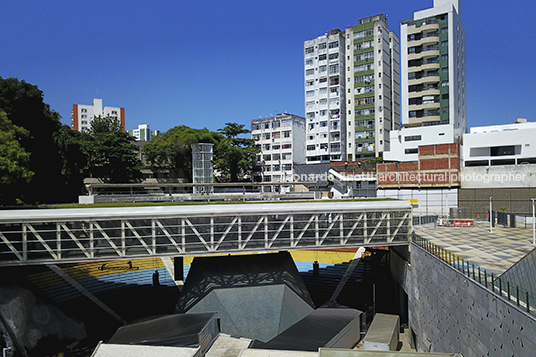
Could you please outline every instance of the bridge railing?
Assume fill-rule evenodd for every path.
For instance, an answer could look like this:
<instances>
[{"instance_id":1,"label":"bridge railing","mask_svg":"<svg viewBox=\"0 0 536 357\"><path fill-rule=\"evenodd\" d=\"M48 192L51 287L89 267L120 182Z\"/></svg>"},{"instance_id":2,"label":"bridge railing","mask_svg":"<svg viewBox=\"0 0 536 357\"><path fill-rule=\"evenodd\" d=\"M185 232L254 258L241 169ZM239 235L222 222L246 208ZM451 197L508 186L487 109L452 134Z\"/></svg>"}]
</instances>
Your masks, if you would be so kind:
<instances>
[{"instance_id":1,"label":"bridge railing","mask_svg":"<svg viewBox=\"0 0 536 357\"><path fill-rule=\"evenodd\" d=\"M412 227L410 208L395 201L386 201L391 203L356 204L351 202L325 203L246 204L236 205L202 205L147 208L48 210L44 213L17 211L12 214L12 218L0 218L0 265L17 264L37 264L47 262L89 261L117 259L128 257L172 256L208 254L221 254L245 251L262 251L408 244Z\"/></svg>"}]
</instances>

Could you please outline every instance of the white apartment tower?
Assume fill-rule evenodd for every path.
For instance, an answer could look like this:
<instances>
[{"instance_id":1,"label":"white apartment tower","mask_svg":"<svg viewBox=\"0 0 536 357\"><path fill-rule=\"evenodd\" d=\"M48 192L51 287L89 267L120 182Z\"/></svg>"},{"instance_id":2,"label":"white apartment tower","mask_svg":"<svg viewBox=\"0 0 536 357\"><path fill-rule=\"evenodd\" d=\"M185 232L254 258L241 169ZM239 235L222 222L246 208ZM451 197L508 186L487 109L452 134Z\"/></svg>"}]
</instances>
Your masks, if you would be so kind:
<instances>
[{"instance_id":1,"label":"white apartment tower","mask_svg":"<svg viewBox=\"0 0 536 357\"><path fill-rule=\"evenodd\" d=\"M293 182L293 176L294 164L304 164L306 159L305 154L305 118L289 114L279 114L274 117L256 119L251 121L251 136L254 141L256 146L261 152L258 157L257 163L261 172L256 177L257 181L278 183L283 182Z\"/></svg>"},{"instance_id":2,"label":"white apartment tower","mask_svg":"<svg viewBox=\"0 0 536 357\"><path fill-rule=\"evenodd\" d=\"M325 162L346 160L346 129L344 115L346 108L344 99L345 87L345 45L344 32L335 29L324 35L304 42L305 99L306 125L306 162L311 164Z\"/></svg>"},{"instance_id":3,"label":"white apartment tower","mask_svg":"<svg viewBox=\"0 0 536 357\"><path fill-rule=\"evenodd\" d=\"M123 131L125 131L125 108L115 107L103 107L101 98L95 98L92 105L84 105L74 104L71 113L71 128L78 131L86 131L91 127L91 122L94 118L94 117L99 115L117 118L120 122Z\"/></svg>"},{"instance_id":4,"label":"white apartment tower","mask_svg":"<svg viewBox=\"0 0 536 357\"><path fill-rule=\"evenodd\" d=\"M305 79L305 106L307 125L306 151L307 163L316 163L332 161L349 161L381 156L384 150L389 150L390 132L399 129L400 115L399 52L399 38L389 29L387 18L382 14L358 20L358 25L346 28L345 31L331 30L329 33L304 43Z\"/></svg>"},{"instance_id":5,"label":"white apartment tower","mask_svg":"<svg viewBox=\"0 0 536 357\"><path fill-rule=\"evenodd\" d=\"M400 115L399 54L399 40L397 35L389 29L387 18L381 14L359 20L358 25L346 28L346 84L347 90L346 94L347 114L345 121L347 125L347 161L358 160L370 157L381 157L384 151L390 149L390 131L399 129Z\"/></svg>"},{"instance_id":6,"label":"white apartment tower","mask_svg":"<svg viewBox=\"0 0 536 357\"><path fill-rule=\"evenodd\" d=\"M434 7L414 13L414 17L401 23L401 94L403 99L401 103L402 130L391 134L391 150L383 156L387 161L416 161L418 157L418 147L423 145L457 143L462 143L463 134L467 131L466 82L466 63L465 32L462 24L460 0L434 0Z\"/></svg>"}]
</instances>

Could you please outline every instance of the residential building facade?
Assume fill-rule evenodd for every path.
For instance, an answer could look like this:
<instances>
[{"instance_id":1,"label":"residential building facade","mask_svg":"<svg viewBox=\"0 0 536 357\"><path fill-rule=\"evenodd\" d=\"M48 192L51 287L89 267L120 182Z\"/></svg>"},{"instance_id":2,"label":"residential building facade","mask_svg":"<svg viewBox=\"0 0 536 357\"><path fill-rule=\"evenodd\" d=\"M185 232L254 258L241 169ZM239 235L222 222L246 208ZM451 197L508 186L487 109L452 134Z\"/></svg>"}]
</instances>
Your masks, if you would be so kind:
<instances>
[{"instance_id":1,"label":"residential building facade","mask_svg":"<svg viewBox=\"0 0 536 357\"><path fill-rule=\"evenodd\" d=\"M71 128L78 131L86 131L90 128L92 120L97 116L108 116L119 119L121 125L122 131L125 131L125 108L115 107L103 107L102 99L98 98L95 98L92 105L86 105L74 104L71 113Z\"/></svg>"},{"instance_id":2,"label":"residential building facade","mask_svg":"<svg viewBox=\"0 0 536 357\"><path fill-rule=\"evenodd\" d=\"M277 116L257 119L251 121L251 136L254 141L257 148L261 150L257 162L260 170L255 179L258 181L279 183L293 181L293 170L295 164L302 164L306 162L305 146L306 124L306 119L295 115L287 114L278 114Z\"/></svg>"},{"instance_id":3,"label":"residential building facade","mask_svg":"<svg viewBox=\"0 0 536 357\"><path fill-rule=\"evenodd\" d=\"M385 159L391 161L418 161L418 146L425 145L462 143L463 134L467 131L466 80L466 65L465 32L462 24L460 0L434 0L434 7L414 13L414 17L401 23L401 114L403 129L391 132L390 143L390 150L383 155Z\"/></svg>"},{"instance_id":4,"label":"residential building facade","mask_svg":"<svg viewBox=\"0 0 536 357\"><path fill-rule=\"evenodd\" d=\"M400 95L399 72L399 40L397 35L389 29L387 18L382 14L358 20L358 25L346 28L346 83L347 87L346 96L347 113L345 122L347 126L347 156L345 160L351 161L372 157L381 157L384 151L390 149L390 131L400 129Z\"/></svg>"},{"instance_id":5,"label":"residential building facade","mask_svg":"<svg viewBox=\"0 0 536 357\"><path fill-rule=\"evenodd\" d=\"M136 138L136 141L146 142L149 141L155 136L159 134L159 131L155 130L151 131L150 128L149 124L140 124L137 129L134 129L128 130L128 133Z\"/></svg>"},{"instance_id":6,"label":"residential building facade","mask_svg":"<svg viewBox=\"0 0 536 357\"><path fill-rule=\"evenodd\" d=\"M343 31L336 29L330 31L324 35L304 42L305 105L306 119L306 162L312 164L334 161L346 160L346 136L345 113L346 107L344 99L345 87L345 40Z\"/></svg>"},{"instance_id":7,"label":"residential building facade","mask_svg":"<svg viewBox=\"0 0 536 357\"><path fill-rule=\"evenodd\" d=\"M324 35L304 42L305 106L307 125L306 151L307 163L317 163L333 161L349 161L381 156L384 150L389 149L390 132L399 128L400 116L399 51L399 39L389 28L386 15L377 15L359 20L356 26L349 27L342 31L335 28Z\"/></svg>"}]
</instances>

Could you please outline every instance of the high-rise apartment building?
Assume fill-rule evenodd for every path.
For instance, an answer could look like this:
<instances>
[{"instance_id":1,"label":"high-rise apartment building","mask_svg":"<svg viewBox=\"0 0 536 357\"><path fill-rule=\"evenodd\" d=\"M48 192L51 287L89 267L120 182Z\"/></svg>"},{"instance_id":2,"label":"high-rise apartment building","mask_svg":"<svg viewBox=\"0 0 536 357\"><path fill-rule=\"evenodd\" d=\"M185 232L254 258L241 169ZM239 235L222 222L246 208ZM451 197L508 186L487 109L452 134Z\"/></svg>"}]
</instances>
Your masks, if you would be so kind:
<instances>
[{"instance_id":1,"label":"high-rise apartment building","mask_svg":"<svg viewBox=\"0 0 536 357\"><path fill-rule=\"evenodd\" d=\"M419 146L439 144L460 143L467 129L465 39L465 32L462 24L460 0L434 0L434 7L414 13L414 17L401 23L401 94L403 99L401 103L402 130L391 134L391 150L383 156L386 160L397 161L417 161Z\"/></svg>"},{"instance_id":2,"label":"high-rise apartment building","mask_svg":"<svg viewBox=\"0 0 536 357\"><path fill-rule=\"evenodd\" d=\"M389 29L387 18L382 14L358 20L358 25L346 28L346 76L347 130L348 141L347 161L382 156L384 151L390 149L390 131L399 129L400 115L399 52L399 40L397 35Z\"/></svg>"},{"instance_id":3,"label":"high-rise apartment building","mask_svg":"<svg viewBox=\"0 0 536 357\"><path fill-rule=\"evenodd\" d=\"M294 168L294 164L305 164L305 118L289 114L280 114L273 117L256 119L251 121L251 136L254 141L257 148L261 150L257 161L260 169L260 172L257 180L264 182L272 182L276 183L293 181Z\"/></svg>"},{"instance_id":4,"label":"high-rise apartment building","mask_svg":"<svg viewBox=\"0 0 536 357\"><path fill-rule=\"evenodd\" d=\"M346 151L345 100L345 40L343 31L336 29L315 39L304 42L305 98L306 126L306 161L311 164L316 163L346 160Z\"/></svg>"},{"instance_id":5,"label":"high-rise apartment building","mask_svg":"<svg viewBox=\"0 0 536 357\"><path fill-rule=\"evenodd\" d=\"M102 107L102 99L98 98L95 98L92 105L84 105L74 104L71 113L71 128L78 131L86 131L90 128L91 122L94 118L94 117L99 115L117 118L120 122L123 131L125 131L125 108L115 107Z\"/></svg>"},{"instance_id":6,"label":"high-rise apartment building","mask_svg":"<svg viewBox=\"0 0 536 357\"><path fill-rule=\"evenodd\" d=\"M140 124L137 129L132 129L127 131L128 133L136 138L136 141L146 142L151 140L154 136L159 135L160 132L157 130L152 130L151 132L149 124Z\"/></svg>"},{"instance_id":7,"label":"high-rise apartment building","mask_svg":"<svg viewBox=\"0 0 536 357\"><path fill-rule=\"evenodd\" d=\"M306 149L307 163L355 160L368 157L381 156L384 150L389 149L389 132L399 128L399 87L398 38L389 28L386 17L382 14L359 20L358 25L346 28L344 32L337 29L317 38L304 42L305 96L305 107L307 124L306 135Z\"/></svg>"}]
</instances>

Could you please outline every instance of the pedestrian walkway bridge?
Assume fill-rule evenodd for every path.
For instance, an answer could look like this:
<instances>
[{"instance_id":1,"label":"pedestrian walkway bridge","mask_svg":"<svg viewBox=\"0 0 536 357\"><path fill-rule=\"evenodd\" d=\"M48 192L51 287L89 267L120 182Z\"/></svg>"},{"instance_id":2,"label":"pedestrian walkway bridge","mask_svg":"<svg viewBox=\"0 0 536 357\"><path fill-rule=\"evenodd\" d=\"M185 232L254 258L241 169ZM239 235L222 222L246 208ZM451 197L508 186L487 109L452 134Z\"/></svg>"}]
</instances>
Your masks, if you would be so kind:
<instances>
[{"instance_id":1,"label":"pedestrian walkway bridge","mask_svg":"<svg viewBox=\"0 0 536 357\"><path fill-rule=\"evenodd\" d=\"M309 201L290 203L265 203L219 204L107 208L45 209L0 211L0 266L111 260L121 259L249 252L378 246L407 244L410 238L412 227L410 203L405 201L372 201Z\"/></svg>"}]
</instances>

